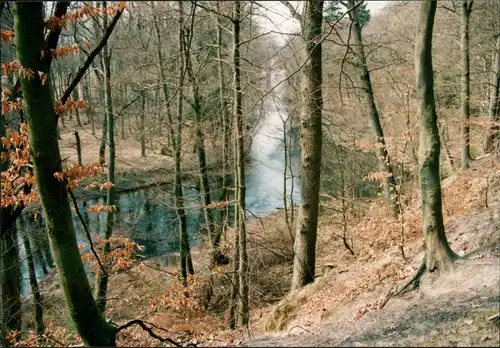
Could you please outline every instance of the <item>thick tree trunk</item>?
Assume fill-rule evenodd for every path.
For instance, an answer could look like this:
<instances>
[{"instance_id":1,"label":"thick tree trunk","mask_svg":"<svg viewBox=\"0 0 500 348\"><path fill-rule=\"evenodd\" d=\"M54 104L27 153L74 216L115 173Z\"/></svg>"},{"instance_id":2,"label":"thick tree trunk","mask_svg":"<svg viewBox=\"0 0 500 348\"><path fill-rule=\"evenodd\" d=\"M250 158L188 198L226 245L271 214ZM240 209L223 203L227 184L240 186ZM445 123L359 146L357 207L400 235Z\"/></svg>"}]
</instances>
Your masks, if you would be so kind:
<instances>
[{"instance_id":1,"label":"thick tree trunk","mask_svg":"<svg viewBox=\"0 0 500 348\"><path fill-rule=\"evenodd\" d=\"M248 258L247 245L246 222L245 217L246 213L245 198L246 194L245 179L245 174L244 129L245 129L243 116L242 101L241 76L240 59L240 30L241 18L240 20L241 4L239 1L234 1L233 16L233 50L234 96L234 116L236 147L236 200L238 207L237 229L239 237L239 266L238 270L239 280L239 303L238 307L239 317L239 326L248 326L249 312Z\"/></svg>"},{"instance_id":2,"label":"thick tree trunk","mask_svg":"<svg viewBox=\"0 0 500 348\"><path fill-rule=\"evenodd\" d=\"M319 206L319 197L322 139L322 46L319 41L322 33L323 9L323 1L317 0L308 0L304 5L304 10L302 16L302 37L305 42L307 58L303 70L303 86L302 91L303 109L301 113L301 182L301 199L297 221L297 227L294 246L294 260L292 284L292 290L296 290L315 280L315 252Z\"/></svg>"},{"instance_id":3,"label":"thick tree trunk","mask_svg":"<svg viewBox=\"0 0 500 348\"><path fill-rule=\"evenodd\" d=\"M32 80L21 79L21 83L24 100L24 109L28 118L29 138L33 156L33 164L36 183L52 252L57 268L69 313L84 343L93 346L114 346L116 329L105 321L99 311L93 298L79 251L74 230L66 183L54 177L54 173L62 171L60 154L57 139L57 117L55 113L49 83L43 85L36 73ZM48 73L47 68L40 59L40 53L44 47L44 38L43 34L44 20L42 13L43 3L33 3L15 2L14 6L15 12L15 35L18 58L23 67Z\"/></svg>"},{"instance_id":4,"label":"thick tree trunk","mask_svg":"<svg viewBox=\"0 0 500 348\"><path fill-rule=\"evenodd\" d=\"M104 86L105 90L105 106L106 112L105 117L107 121L108 140L109 144L108 148L109 150L107 182L115 183L115 124L112 99L111 84L111 60L107 44L103 49L103 63L105 76L104 78L105 82ZM98 307L101 312L105 311L108 283L108 274L99 272L96 277L96 294L95 296ZM105 239L111 238L114 225L114 211L106 211L106 220ZM114 185L107 191L106 206L113 206L115 203L115 190ZM110 244L106 243L103 249L104 256L110 251ZM104 15L104 31L107 27L107 17ZM103 8L106 8L106 2L103 0Z\"/></svg>"},{"instance_id":5,"label":"thick tree trunk","mask_svg":"<svg viewBox=\"0 0 500 348\"><path fill-rule=\"evenodd\" d=\"M3 231L0 242L1 270L0 268L1 284L1 294L0 333L2 334L0 342L5 345L4 339L11 330L21 330L22 319L21 304L21 290L20 265L16 225L12 224L6 231Z\"/></svg>"},{"instance_id":6,"label":"thick tree trunk","mask_svg":"<svg viewBox=\"0 0 500 348\"><path fill-rule=\"evenodd\" d=\"M358 58L357 67L361 72L360 77L365 100L367 103L370 116L370 122L377 146L376 152L379 165L379 170L388 174L383 183L384 197L386 201L394 210L397 215L399 212L399 204L397 201L396 184L394 175L386 144L378 110L376 105L369 71L364 50L364 44L362 34L362 29L359 17L358 8L356 8L349 14L353 22L352 29L352 36L354 45L352 48ZM357 0L349 0L348 3L349 8L354 8L356 4Z\"/></svg>"},{"instance_id":7,"label":"thick tree trunk","mask_svg":"<svg viewBox=\"0 0 500 348\"><path fill-rule=\"evenodd\" d=\"M29 238L26 230L24 220L21 215L19 222L21 234L26 255L30 287L33 298L33 302L35 310L35 314L36 332L39 336L43 334L45 329L43 319L43 312L42 301L39 289L35 270L33 249L30 244Z\"/></svg>"},{"instance_id":8,"label":"thick tree trunk","mask_svg":"<svg viewBox=\"0 0 500 348\"><path fill-rule=\"evenodd\" d=\"M442 199L439 168L440 142L434 96L432 54L432 34L437 2L432 0L427 0L421 4L415 47L415 61L418 115L420 124L419 166L419 175L421 190L422 213L423 221L422 225L426 249L426 268L431 272L436 270L445 271L453 267L453 260L457 257L449 246L446 238L442 213Z\"/></svg>"},{"instance_id":9,"label":"thick tree trunk","mask_svg":"<svg viewBox=\"0 0 500 348\"><path fill-rule=\"evenodd\" d=\"M461 165L462 169L467 169L471 160L470 149L470 127L469 123L470 115L470 73L469 32L470 16L472 9L473 1L469 0L462 1L461 18L461 96L461 105L462 127Z\"/></svg>"},{"instance_id":10,"label":"thick tree trunk","mask_svg":"<svg viewBox=\"0 0 500 348\"><path fill-rule=\"evenodd\" d=\"M497 122L500 122L500 33L496 39L496 46L494 71L492 81L493 88L491 90L490 102L488 114L491 124L487 128L484 139L483 144L483 150L485 154L491 153L494 151L495 137L496 139L497 145L500 139L499 131L500 127Z\"/></svg>"}]
</instances>

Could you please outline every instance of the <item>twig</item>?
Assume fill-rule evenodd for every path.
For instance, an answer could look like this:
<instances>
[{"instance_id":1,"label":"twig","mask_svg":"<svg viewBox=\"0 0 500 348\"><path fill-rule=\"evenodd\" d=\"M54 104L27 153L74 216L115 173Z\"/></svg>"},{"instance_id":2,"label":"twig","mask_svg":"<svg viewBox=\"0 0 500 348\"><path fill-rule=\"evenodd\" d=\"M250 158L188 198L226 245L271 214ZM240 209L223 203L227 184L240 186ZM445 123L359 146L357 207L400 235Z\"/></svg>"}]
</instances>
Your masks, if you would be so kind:
<instances>
[{"instance_id":1,"label":"twig","mask_svg":"<svg viewBox=\"0 0 500 348\"><path fill-rule=\"evenodd\" d=\"M177 275L177 274L164 270L155 267L150 265L143 262L142 264L145 266L150 268L167 274L171 276L176 277Z\"/></svg>"},{"instance_id":2,"label":"twig","mask_svg":"<svg viewBox=\"0 0 500 348\"><path fill-rule=\"evenodd\" d=\"M68 191L72 199L75 209L80 221L82 224L86 233L87 238L88 238L91 250L96 259L104 275L107 277L108 275L95 250L93 244L89 229L88 228L78 208L76 199L72 191L68 187Z\"/></svg>"},{"instance_id":3,"label":"twig","mask_svg":"<svg viewBox=\"0 0 500 348\"><path fill-rule=\"evenodd\" d=\"M67 345L54 338L48 335L44 334L43 333L42 337L46 338L62 346L63 347Z\"/></svg>"},{"instance_id":4,"label":"twig","mask_svg":"<svg viewBox=\"0 0 500 348\"><path fill-rule=\"evenodd\" d=\"M295 328L299 328L303 330L312 334L313 334L315 333L311 331L307 329L306 329L303 327L299 325L294 325L296 326L291 327L288 332L288 334Z\"/></svg>"},{"instance_id":5,"label":"twig","mask_svg":"<svg viewBox=\"0 0 500 348\"><path fill-rule=\"evenodd\" d=\"M160 341L161 342L167 342L172 344L177 347L181 347L182 345L178 342L170 338L164 338L154 333L153 330L154 328L163 330L164 331L168 331L157 326L151 323L138 319L133 319L135 320L130 321L125 324L118 327L117 328L117 333L125 329L134 325L138 325L144 330L152 337ZM152 325L149 328L148 325Z\"/></svg>"},{"instance_id":6,"label":"twig","mask_svg":"<svg viewBox=\"0 0 500 348\"><path fill-rule=\"evenodd\" d=\"M65 91L63 95L60 100L64 104L70 96L72 92L77 85L80 81L90 66L95 58L107 43L108 39L113 31L114 28L124 10L119 10L115 15L111 23L107 29L101 41L97 47L91 52L84 64L79 70L75 77L69 86Z\"/></svg>"}]
</instances>

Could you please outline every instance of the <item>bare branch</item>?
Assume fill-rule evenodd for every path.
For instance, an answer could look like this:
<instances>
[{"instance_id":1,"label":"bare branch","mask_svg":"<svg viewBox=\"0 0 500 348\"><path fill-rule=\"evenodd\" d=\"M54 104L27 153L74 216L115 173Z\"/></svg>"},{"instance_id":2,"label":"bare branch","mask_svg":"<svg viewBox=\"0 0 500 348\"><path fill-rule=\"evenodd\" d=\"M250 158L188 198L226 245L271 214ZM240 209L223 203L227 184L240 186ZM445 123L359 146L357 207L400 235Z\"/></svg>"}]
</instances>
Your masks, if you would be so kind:
<instances>
[{"instance_id":1,"label":"bare branch","mask_svg":"<svg viewBox=\"0 0 500 348\"><path fill-rule=\"evenodd\" d=\"M290 2L286 0L281 0L280 2L285 6L287 7L291 14L293 18L297 20L298 22L302 24L302 16L298 13Z\"/></svg>"},{"instance_id":2,"label":"bare branch","mask_svg":"<svg viewBox=\"0 0 500 348\"><path fill-rule=\"evenodd\" d=\"M98 256L94 248L93 243L90 232L78 208L76 197L74 195L71 189L68 188L68 191L71 197L78 217L83 226L87 236L91 250L97 261L102 271L107 278L108 274L105 269Z\"/></svg>"},{"instance_id":3,"label":"bare branch","mask_svg":"<svg viewBox=\"0 0 500 348\"><path fill-rule=\"evenodd\" d=\"M63 95L60 100L64 104L70 96L72 92L77 85L80 81L90 66L95 58L107 43L108 39L113 31L114 28L124 10L119 10L115 15L111 23L107 29L101 41L97 47L91 52L84 64L79 70L75 77L68 88L65 91Z\"/></svg>"},{"instance_id":4,"label":"bare branch","mask_svg":"<svg viewBox=\"0 0 500 348\"><path fill-rule=\"evenodd\" d=\"M134 325L138 325L144 330L152 337L160 341L161 342L167 342L177 347L181 347L183 345L182 344L170 338L164 338L154 333L153 329L162 329L157 326L151 323L138 319L134 319L121 326L117 327L117 333L125 329ZM163 329L161 330L165 331L167 330Z\"/></svg>"}]
</instances>

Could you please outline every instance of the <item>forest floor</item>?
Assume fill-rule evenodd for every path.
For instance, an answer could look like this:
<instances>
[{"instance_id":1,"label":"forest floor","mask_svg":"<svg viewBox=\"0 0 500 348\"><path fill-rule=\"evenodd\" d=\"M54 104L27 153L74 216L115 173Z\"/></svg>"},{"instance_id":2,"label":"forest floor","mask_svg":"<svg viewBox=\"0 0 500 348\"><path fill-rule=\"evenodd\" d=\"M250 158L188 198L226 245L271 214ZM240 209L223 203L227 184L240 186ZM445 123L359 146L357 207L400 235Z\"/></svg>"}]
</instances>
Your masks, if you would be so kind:
<instances>
[{"instance_id":1,"label":"forest floor","mask_svg":"<svg viewBox=\"0 0 500 348\"><path fill-rule=\"evenodd\" d=\"M436 279L428 275L423 278L419 289L390 299L383 309L377 309L394 284L403 284L415 273L423 258L421 229L420 198L416 195L405 202L402 219L395 220L383 203L376 199L357 199L355 203L358 215L348 220L347 239L354 251L354 256L342 245L340 216L332 212L340 203L330 199L322 199L317 246L317 280L297 293L288 294L292 270L292 241L281 211L248 224L250 272L250 328L231 331L226 329L224 314L228 304L232 270L229 265L220 267L211 277L205 272L207 255L203 248L192 250L197 275L190 278L188 290L191 296L185 298L184 289L175 278L176 264L165 265L161 260L138 261L131 269L110 278L106 317L121 324L128 320L140 318L163 328L158 334L205 346L245 345L250 346L451 346L459 345L499 346L499 328L487 319L500 311L500 164L489 157L476 160L469 170L457 173L443 180L443 210L447 237L453 250L460 255L478 251L466 259L457 261L455 270ZM52 276L40 283L44 298L46 323L64 329L57 340L71 345L79 342L69 318L60 314L65 312L63 296L56 277ZM134 327L121 332L117 344L131 346L156 346L161 345L140 328ZM232 230L228 232L222 244L224 253L231 255ZM213 289L208 308L204 307L210 278ZM28 328L34 326L33 317L26 320Z\"/></svg>"},{"instance_id":2,"label":"forest floor","mask_svg":"<svg viewBox=\"0 0 500 348\"><path fill-rule=\"evenodd\" d=\"M173 156L161 154L161 150L166 144L166 137L155 136L154 144L147 138L146 156L141 158L141 150L139 140L134 135L128 134L123 139L120 134L115 136L116 148L116 187L118 192L137 189L155 185L173 182L173 174L174 160ZM79 127L67 125L67 127L60 127L60 136L59 145L64 167L77 162L76 138L73 131L77 130L80 138L83 165L98 163L101 131L98 127L94 136L90 124ZM193 151L194 143L194 138L191 134L191 128L187 127L183 130L185 141L183 145L182 165L183 177L187 180L198 180L198 154ZM212 146L211 139L206 138L205 144L207 153L208 165L212 173L216 171L218 164L216 160L221 157L210 153L216 151ZM88 192L84 193L81 186L75 192L78 198L87 199L103 193L97 192ZM105 175L100 178L93 178L89 181L105 181ZM105 159L108 160L108 151L106 147Z\"/></svg>"}]
</instances>

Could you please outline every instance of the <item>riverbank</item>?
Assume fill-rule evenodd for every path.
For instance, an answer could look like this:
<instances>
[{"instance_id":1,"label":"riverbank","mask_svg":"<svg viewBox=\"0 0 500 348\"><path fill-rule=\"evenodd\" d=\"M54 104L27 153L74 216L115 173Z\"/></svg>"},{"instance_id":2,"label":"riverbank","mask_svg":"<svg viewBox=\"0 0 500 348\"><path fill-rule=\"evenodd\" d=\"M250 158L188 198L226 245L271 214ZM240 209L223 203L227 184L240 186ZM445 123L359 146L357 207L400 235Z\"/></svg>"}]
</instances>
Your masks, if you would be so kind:
<instances>
[{"instance_id":1,"label":"riverbank","mask_svg":"<svg viewBox=\"0 0 500 348\"><path fill-rule=\"evenodd\" d=\"M175 262L166 263L160 258L137 262L128 270L110 278L109 301L106 317L117 323L140 317L168 331L157 331L161 335L197 343L204 346L224 346L244 343L254 346L299 345L392 345L402 342L427 346L447 344L498 346L498 329L486 319L498 310L499 299L497 267L500 255L500 217L500 167L490 165L490 158L475 161L471 169L443 180L444 212L447 237L453 250L462 255L483 247L468 260L456 262L457 270L436 284L424 278L421 289L390 300L383 309L377 309L393 284L406 282L415 272L423 257L420 227L420 198L416 196L409 200L404 212L404 258L400 248L401 224L390 218L391 213L380 200L357 199L356 206L360 213L358 221L351 221L348 238L354 251L354 256L345 248L339 230L339 217L331 207L335 202L322 200L322 213L319 221L316 281L298 293L288 294L292 272L292 242L294 227L289 228L284 221L284 211L274 212L262 219L248 222L249 277L251 313L249 330L226 330L225 320L232 270L230 265L218 267L210 276L206 271L208 256L205 248L192 248L196 275L190 278L187 298L175 276L176 270ZM69 319L60 315L65 312L63 294L57 286L57 276L49 283L42 282L47 325L51 322L61 329L58 340L67 344L79 343ZM159 344L140 328L131 328L119 335L119 344L130 346L154 346ZM222 239L223 252L231 256L234 233L230 228ZM26 318L28 327L34 327L33 319Z\"/></svg>"},{"instance_id":2,"label":"riverbank","mask_svg":"<svg viewBox=\"0 0 500 348\"><path fill-rule=\"evenodd\" d=\"M158 140L155 149L149 148L146 157L141 157L139 141L128 135L124 140L117 136L116 157L116 181L115 185L117 193L122 193L149 188L155 186L167 186L174 182L174 159L170 156L160 154L166 140ZM80 127L68 126L61 129L61 139L59 143L63 166L77 162L76 140L73 132L77 130L80 138L82 153L82 161L84 165L96 163L98 159L100 129L96 128L96 136L92 135L90 124ZM194 144L194 137L190 135L190 129L186 128L184 132L184 138L187 139L183 145L182 160L182 179L188 185L199 185L198 153L192 151ZM209 138L205 142L207 157L207 168L212 182L222 182L222 166L221 145L216 141L212 144ZM86 200L104 197L105 193L98 190L84 191L84 183L96 181L101 182L106 182L106 174L97 177L88 179L74 191L77 200ZM227 180L231 180L233 174L226 174Z\"/></svg>"}]
</instances>

